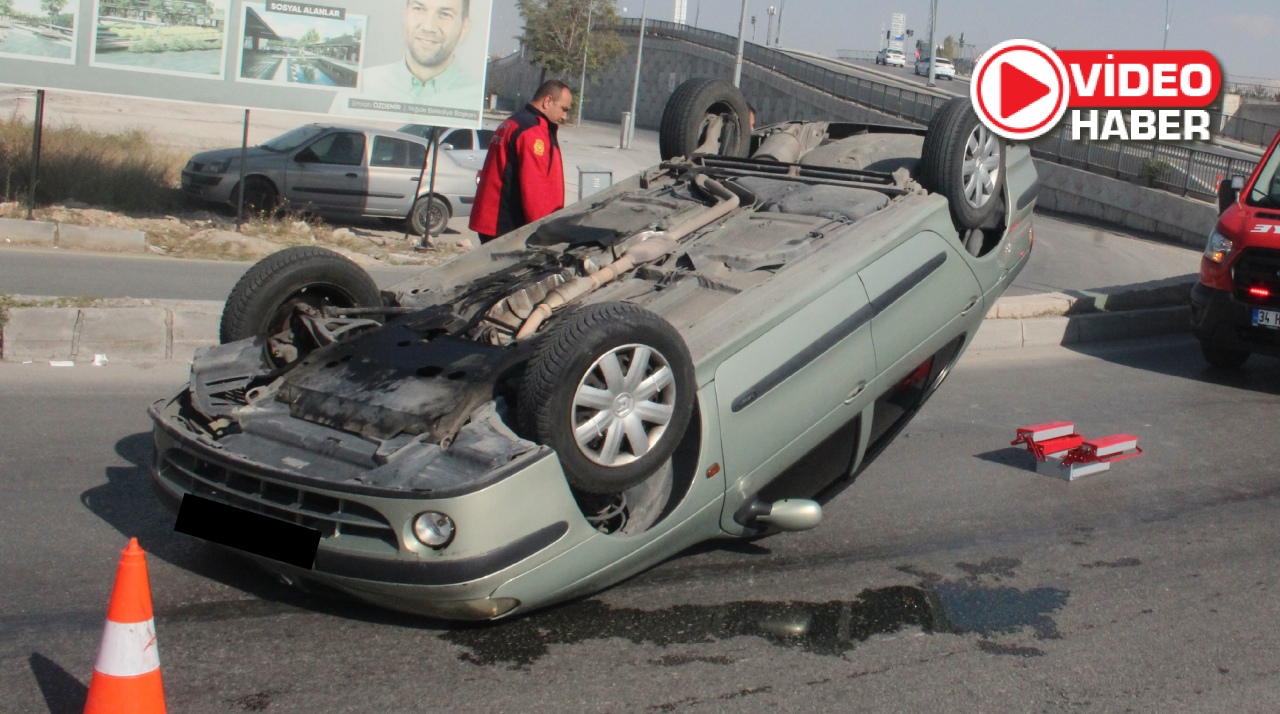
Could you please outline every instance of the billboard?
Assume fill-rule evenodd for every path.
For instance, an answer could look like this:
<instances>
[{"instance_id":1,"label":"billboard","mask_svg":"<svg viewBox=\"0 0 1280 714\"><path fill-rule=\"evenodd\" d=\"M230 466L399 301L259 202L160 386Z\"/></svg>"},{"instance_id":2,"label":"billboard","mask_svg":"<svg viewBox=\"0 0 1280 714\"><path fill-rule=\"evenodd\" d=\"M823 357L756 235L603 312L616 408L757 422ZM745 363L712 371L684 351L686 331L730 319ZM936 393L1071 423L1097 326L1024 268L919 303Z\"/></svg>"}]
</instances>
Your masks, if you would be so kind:
<instances>
[{"instance_id":1,"label":"billboard","mask_svg":"<svg viewBox=\"0 0 1280 714\"><path fill-rule=\"evenodd\" d=\"M282 0L12 0L0 4L0 82L45 88L322 114L338 118L360 118L461 127L480 127L492 0L327 0L323 5Z\"/></svg>"},{"instance_id":2,"label":"billboard","mask_svg":"<svg viewBox=\"0 0 1280 714\"><path fill-rule=\"evenodd\" d=\"M904 37L906 26L904 13L892 13L891 24L890 37L888 45L889 49L895 49L900 51L904 51Z\"/></svg>"}]
</instances>

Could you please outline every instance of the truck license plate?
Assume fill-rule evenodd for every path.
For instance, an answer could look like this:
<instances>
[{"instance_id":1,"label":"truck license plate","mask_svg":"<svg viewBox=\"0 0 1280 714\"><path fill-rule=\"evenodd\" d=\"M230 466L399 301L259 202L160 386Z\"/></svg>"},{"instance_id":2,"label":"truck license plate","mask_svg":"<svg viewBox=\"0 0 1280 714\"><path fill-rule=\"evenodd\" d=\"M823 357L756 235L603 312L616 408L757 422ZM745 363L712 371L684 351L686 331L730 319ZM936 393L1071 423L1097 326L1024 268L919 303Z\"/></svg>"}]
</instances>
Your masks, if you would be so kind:
<instances>
[{"instance_id":1,"label":"truck license plate","mask_svg":"<svg viewBox=\"0 0 1280 714\"><path fill-rule=\"evenodd\" d=\"M1258 309L1252 310L1252 324L1255 326L1261 326L1276 329L1280 329L1280 312Z\"/></svg>"}]
</instances>

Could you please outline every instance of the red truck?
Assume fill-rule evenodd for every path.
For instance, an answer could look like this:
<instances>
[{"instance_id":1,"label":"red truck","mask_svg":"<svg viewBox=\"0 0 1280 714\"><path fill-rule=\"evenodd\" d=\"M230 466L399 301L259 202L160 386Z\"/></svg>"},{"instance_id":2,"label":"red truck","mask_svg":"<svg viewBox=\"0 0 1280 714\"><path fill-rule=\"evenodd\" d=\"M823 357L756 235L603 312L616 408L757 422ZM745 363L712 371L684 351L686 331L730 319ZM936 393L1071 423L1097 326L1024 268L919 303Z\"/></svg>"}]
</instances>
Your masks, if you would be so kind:
<instances>
[{"instance_id":1,"label":"red truck","mask_svg":"<svg viewBox=\"0 0 1280 714\"><path fill-rule=\"evenodd\" d=\"M1191 298L1192 330L1200 343L1205 360L1216 368L1238 369L1253 352L1280 357L1280 171L1279 133L1249 178L1236 177L1224 182L1219 191L1220 216L1209 238L1201 264L1198 283L1193 287Z\"/></svg>"}]
</instances>

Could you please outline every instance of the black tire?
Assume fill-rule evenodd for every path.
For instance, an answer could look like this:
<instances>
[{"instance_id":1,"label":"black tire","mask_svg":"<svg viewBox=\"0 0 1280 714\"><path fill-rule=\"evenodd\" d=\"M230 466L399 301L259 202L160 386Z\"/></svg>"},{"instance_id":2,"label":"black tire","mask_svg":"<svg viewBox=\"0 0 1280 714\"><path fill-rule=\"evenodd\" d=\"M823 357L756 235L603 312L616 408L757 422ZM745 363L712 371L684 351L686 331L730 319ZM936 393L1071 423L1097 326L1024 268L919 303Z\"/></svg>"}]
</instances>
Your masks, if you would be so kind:
<instances>
[{"instance_id":1,"label":"black tire","mask_svg":"<svg viewBox=\"0 0 1280 714\"><path fill-rule=\"evenodd\" d=\"M967 97L959 97L944 103L930 122L919 165L919 183L930 191L947 198L953 222L959 231L982 227L1001 204L1005 177L1005 145L1003 140L981 123ZM966 176L966 164L976 169Z\"/></svg>"},{"instance_id":2,"label":"black tire","mask_svg":"<svg viewBox=\"0 0 1280 714\"><path fill-rule=\"evenodd\" d=\"M297 335L300 328L294 318L294 308L301 304L320 309L325 306L358 307L379 307L384 302L376 284L367 272L350 260L334 252L316 247L305 246L288 248L268 256L251 267L233 287L223 311L220 327L220 342L225 343L261 336L269 360L278 367L291 363L314 347L286 335ZM272 340L278 340L286 346L292 345L294 352L278 349Z\"/></svg>"},{"instance_id":3,"label":"black tire","mask_svg":"<svg viewBox=\"0 0 1280 714\"><path fill-rule=\"evenodd\" d=\"M694 375L691 357L679 333L664 318L626 301L590 305L565 314L540 339L521 383L518 406L522 423L535 440L556 450L570 486L582 493L607 494L620 493L644 481L671 457L687 428L694 406ZM621 381L610 385L601 366L613 355L620 380L628 377L640 354L646 355L635 377L656 377L661 386L637 405L634 396L643 393ZM595 422L596 436L580 446L574 430ZM649 443L638 450L626 431L633 427L642 430ZM657 413L655 407L671 411L664 425L642 415ZM608 400L608 408L580 403L579 396ZM617 405L627 403L632 405L622 417L617 416ZM613 455L609 456L609 438L614 438ZM635 348L648 348L647 354Z\"/></svg>"},{"instance_id":4,"label":"black tire","mask_svg":"<svg viewBox=\"0 0 1280 714\"><path fill-rule=\"evenodd\" d=\"M259 176L250 176L245 179L244 201L243 208L246 213L270 213L276 209L278 202L278 192L270 180ZM233 208L239 204L239 193L238 189L232 194L232 202Z\"/></svg>"},{"instance_id":5,"label":"black tire","mask_svg":"<svg viewBox=\"0 0 1280 714\"><path fill-rule=\"evenodd\" d=\"M660 157L664 160L691 155L703 142L706 122L713 116L719 115L725 122L717 155L745 157L750 147L749 107L742 93L731 84L722 80L696 78L687 81L677 88L665 105L659 131Z\"/></svg>"},{"instance_id":6,"label":"black tire","mask_svg":"<svg viewBox=\"0 0 1280 714\"><path fill-rule=\"evenodd\" d=\"M422 196L415 202L407 220L409 231L418 236L427 235L436 236L443 232L451 216L451 211L447 202L439 196ZM430 211L430 217L428 220L428 211Z\"/></svg>"},{"instance_id":7,"label":"black tire","mask_svg":"<svg viewBox=\"0 0 1280 714\"><path fill-rule=\"evenodd\" d=\"M1226 348L1201 341L1200 345L1203 357L1208 364L1217 369L1230 370L1235 370L1240 368L1251 355L1248 351Z\"/></svg>"}]
</instances>

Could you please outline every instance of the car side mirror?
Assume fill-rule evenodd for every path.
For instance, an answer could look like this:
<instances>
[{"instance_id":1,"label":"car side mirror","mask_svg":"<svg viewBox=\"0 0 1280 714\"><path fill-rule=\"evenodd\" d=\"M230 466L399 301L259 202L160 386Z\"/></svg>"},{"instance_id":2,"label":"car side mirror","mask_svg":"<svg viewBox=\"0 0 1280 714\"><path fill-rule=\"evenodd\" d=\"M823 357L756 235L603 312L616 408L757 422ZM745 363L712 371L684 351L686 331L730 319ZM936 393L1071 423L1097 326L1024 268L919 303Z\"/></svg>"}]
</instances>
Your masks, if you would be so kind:
<instances>
[{"instance_id":1,"label":"car side mirror","mask_svg":"<svg viewBox=\"0 0 1280 714\"><path fill-rule=\"evenodd\" d=\"M450 151L454 150L454 146L449 143L442 143L438 145L441 151Z\"/></svg>"},{"instance_id":2,"label":"car side mirror","mask_svg":"<svg viewBox=\"0 0 1280 714\"><path fill-rule=\"evenodd\" d=\"M1220 214L1224 212L1232 203L1236 202L1239 192L1243 188L1244 180L1243 176L1234 176L1228 181L1220 182L1218 190L1218 209Z\"/></svg>"},{"instance_id":3,"label":"car side mirror","mask_svg":"<svg viewBox=\"0 0 1280 714\"><path fill-rule=\"evenodd\" d=\"M295 161L299 163L313 163L318 161L318 157L311 148L307 148L298 153L295 157Z\"/></svg>"}]
</instances>

